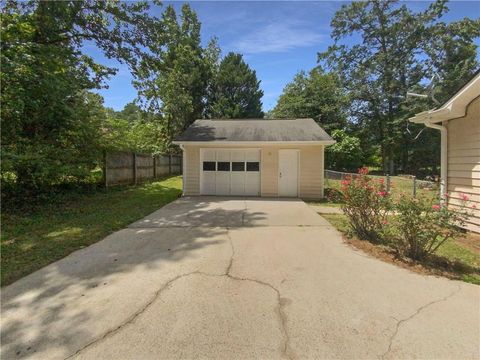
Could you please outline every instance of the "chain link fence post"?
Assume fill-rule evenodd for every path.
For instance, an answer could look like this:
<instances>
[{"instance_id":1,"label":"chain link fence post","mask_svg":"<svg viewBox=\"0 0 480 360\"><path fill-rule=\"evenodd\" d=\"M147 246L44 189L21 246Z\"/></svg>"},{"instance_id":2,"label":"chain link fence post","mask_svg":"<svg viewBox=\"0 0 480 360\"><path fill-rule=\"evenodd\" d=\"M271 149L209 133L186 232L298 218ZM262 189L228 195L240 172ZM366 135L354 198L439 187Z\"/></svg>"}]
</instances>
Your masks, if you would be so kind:
<instances>
[{"instance_id":1,"label":"chain link fence post","mask_svg":"<svg viewBox=\"0 0 480 360\"><path fill-rule=\"evenodd\" d=\"M416 197L417 189L417 185L416 176L413 176L413 197Z\"/></svg>"}]
</instances>

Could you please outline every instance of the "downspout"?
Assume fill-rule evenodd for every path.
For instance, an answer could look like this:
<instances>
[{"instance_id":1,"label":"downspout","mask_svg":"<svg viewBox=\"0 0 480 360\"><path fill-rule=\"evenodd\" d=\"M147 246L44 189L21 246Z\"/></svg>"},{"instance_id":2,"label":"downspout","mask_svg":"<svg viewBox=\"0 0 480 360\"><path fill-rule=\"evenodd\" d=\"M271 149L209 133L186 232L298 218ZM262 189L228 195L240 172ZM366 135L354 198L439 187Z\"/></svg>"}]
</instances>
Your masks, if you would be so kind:
<instances>
[{"instance_id":1,"label":"downspout","mask_svg":"<svg viewBox=\"0 0 480 360\"><path fill-rule=\"evenodd\" d=\"M179 146L182 151L182 196L185 196L185 178L186 170L185 172L186 167L186 163L185 148L183 144L180 144Z\"/></svg>"},{"instance_id":2,"label":"downspout","mask_svg":"<svg viewBox=\"0 0 480 360\"><path fill-rule=\"evenodd\" d=\"M441 133L441 168L440 191L440 199L442 203L446 203L447 199L446 195L447 193L448 163L448 151L447 147L448 143L447 138L448 133L447 131L447 127L443 125L439 125L434 123L428 122L424 122L427 127L439 130Z\"/></svg>"}]
</instances>

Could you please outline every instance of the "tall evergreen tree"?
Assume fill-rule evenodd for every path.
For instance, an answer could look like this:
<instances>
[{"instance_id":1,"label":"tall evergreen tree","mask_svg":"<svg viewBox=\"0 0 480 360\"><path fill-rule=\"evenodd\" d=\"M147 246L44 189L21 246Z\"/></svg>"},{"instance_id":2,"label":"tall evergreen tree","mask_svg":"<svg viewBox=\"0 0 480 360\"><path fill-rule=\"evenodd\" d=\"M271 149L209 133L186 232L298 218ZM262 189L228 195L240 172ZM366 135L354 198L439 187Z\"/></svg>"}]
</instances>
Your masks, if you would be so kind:
<instances>
[{"instance_id":1,"label":"tall evergreen tree","mask_svg":"<svg viewBox=\"0 0 480 360\"><path fill-rule=\"evenodd\" d=\"M240 54L230 53L221 61L217 72L213 80L213 84L209 95L207 115L214 118L263 118L262 104L261 99L264 93L260 88L260 81L257 79L255 71L251 69Z\"/></svg>"}]
</instances>

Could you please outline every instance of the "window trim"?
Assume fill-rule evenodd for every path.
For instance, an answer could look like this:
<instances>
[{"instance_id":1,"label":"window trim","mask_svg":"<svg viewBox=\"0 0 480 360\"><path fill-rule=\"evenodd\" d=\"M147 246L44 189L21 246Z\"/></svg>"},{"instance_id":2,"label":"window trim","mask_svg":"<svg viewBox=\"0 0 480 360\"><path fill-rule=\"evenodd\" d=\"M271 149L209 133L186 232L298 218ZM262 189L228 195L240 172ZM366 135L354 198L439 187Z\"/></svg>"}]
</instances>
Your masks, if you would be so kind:
<instances>
[{"instance_id":1,"label":"window trim","mask_svg":"<svg viewBox=\"0 0 480 360\"><path fill-rule=\"evenodd\" d=\"M234 172L245 172L246 170L246 162L244 161L232 161L231 164L231 171ZM234 168L234 164L241 164L243 165L241 170L235 170Z\"/></svg>"},{"instance_id":2,"label":"window trim","mask_svg":"<svg viewBox=\"0 0 480 360\"><path fill-rule=\"evenodd\" d=\"M215 172L217 167L216 166L216 161L202 161L202 171ZM213 163L214 169L212 170L205 170L205 163Z\"/></svg>"},{"instance_id":3,"label":"window trim","mask_svg":"<svg viewBox=\"0 0 480 360\"><path fill-rule=\"evenodd\" d=\"M248 161L244 162L246 163L245 169L246 167L246 172L260 172L260 161ZM248 168L248 164L257 164L258 168L259 169L253 170L249 170Z\"/></svg>"},{"instance_id":4,"label":"window trim","mask_svg":"<svg viewBox=\"0 0 480 360\"><path fill-rule=\"evenodd\" d=\"M231 162L229 161L216 161L216 172L231 172ZM224 164L228 164L228 170L221 170L219 165L220 163Z\"/></svg>"}]
</instances>

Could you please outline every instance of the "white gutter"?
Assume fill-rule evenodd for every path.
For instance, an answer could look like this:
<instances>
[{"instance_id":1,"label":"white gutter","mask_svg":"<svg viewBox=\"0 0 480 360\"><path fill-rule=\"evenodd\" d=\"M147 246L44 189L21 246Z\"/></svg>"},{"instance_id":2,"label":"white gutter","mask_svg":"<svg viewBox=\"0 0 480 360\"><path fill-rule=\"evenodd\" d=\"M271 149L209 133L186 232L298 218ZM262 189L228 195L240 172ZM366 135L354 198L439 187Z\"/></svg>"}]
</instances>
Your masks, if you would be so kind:
<instances>
[{"instance_id":1,"label":"white gutter","mask_svg":"<svg viewBox=\"0 0 480 360\"><path fill-rule=\"evenodd\" d=\"M448 151L447 147L448 143L448 134L447 127L429 122L424 122L425 126L441 131L441 168L440 191L440 198L441 202L446 202L448 171Z\"/></svg>"}]
</instances>

